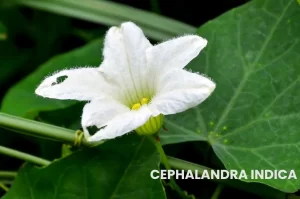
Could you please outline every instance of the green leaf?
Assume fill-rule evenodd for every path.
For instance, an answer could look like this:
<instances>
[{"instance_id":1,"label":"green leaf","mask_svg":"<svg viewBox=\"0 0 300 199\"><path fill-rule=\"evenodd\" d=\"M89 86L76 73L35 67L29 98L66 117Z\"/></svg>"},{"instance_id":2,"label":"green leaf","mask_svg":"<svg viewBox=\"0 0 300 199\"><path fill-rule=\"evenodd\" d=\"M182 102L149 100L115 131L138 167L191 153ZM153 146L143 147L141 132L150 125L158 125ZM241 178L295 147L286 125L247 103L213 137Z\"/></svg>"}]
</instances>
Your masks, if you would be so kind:
<instances>
[{"instance_id":1,"label":"green leaf","mask_svg":"<svg viewBox=\"0 0 300 199\"><path fill-rule=\"evenodd\" d=\"M133 21L142 28L146 35L153 39L162 40L177 36L183 34L196 32L196 28L181 22L177 21L173 19L164 17L153 13L135 8L130 7L125 5L107 1L103 1L87 0L83 1L79 0L14 0L18 4L59 14L85 20L92 22L98 23L105 24L110 26L115 25L119 26L121 22L128 21Z\"/></svg>"},{"instance_id":2,"label":"green leaf","mask_svg":"<svg viewBox=\"0 0 300 199\"><path fill-rule=\"evenodd\" d=\"M178 125L187 130L194 131L198 124L203 124L202 129L208 129L204 132L214 151L224 164L227 169L246 170L259 170L263 169L276 170L295 170L299 179L247 179L247 181L263 183L285 192L296 192L300 187L300 162L299 158L300 150L300 97L299 93L300 81L300 33L300 9L295 0L254 0L238 8L234 9L201 27L197 33L208 39L208 45L203 52L189 67L194 71L198 71L201 66L201 72L212 78L216 83L216 89L209 99L198 107L199 111L202 115L203 120L198 119L194 126L185 124L191 122L184 119L186 117L197 118L194 109L173 117L178 121Z\"/></svg>"},{"instance_id":3,"label":"green leaf","mask_svg":"<svg viewBox=\"0 0 300 199\"><path fill-rule=\"evenodd\" d=\"M65 108L77 102L76 101L70 100L62 100L48 99L36 96L34 91L35 89L45 77L59 70L75 67L83 66L97 66L101 63L102 55L102 48L103 44L102 39L99 39L83 47L61 55L56 56L48 61L37 69L36 71L32 73L23 80L10 89L6 95L2 103L2 112L8 113L13 115L30 118L34 118L40 111L48 111Z\"/></svg>"},{"instance_id":4,"label":"green leaf","mask_svg":"<svg viewBox=\"0 0 300 199\"><path fill-rule=\"evenodd\" d=\"M164 126L165 124L166 129L160 131L160 135L161 141L163 145L169 144L176 143L191 141L203 141L207 140L207 139L204 133L205 129L201 128L205 125L199 124L199 122L198 122L201 116L197 114L197 109L196 112L197 118L195 121L195 116L192 114L185 114L184 117L169 116L165 121ZM185 126L181 125L182 121L185 121ZM202 122L202 117L201 120Z\"/></svg>"},{"instance_id":5,"label":"green leaf","mask_svg":"<svg viewBox=\"0 0 300 199\"><path fill-rule=\"evenodd\" d=\"M30 52L29 51L21 52L11 43L6 40L7 41L2 41L0 47L0 60L1 64L0 69L1 69L0 76L0 88L4 89L11 80L11 78L15 75L16 71L20 70L20 68L24 67L25 63L29 60L30 56ZM16 59L17 55L19 57Z\"/></svg>"},{"instance_id":6,"label":"green leaf","mask_svg":"<svg viewBox=\"0 0 300 199\"><path fill-rule=\"evenodd\" d=\"M45 198L51 198L55 199L62 198L87 199L110 198L135 199L165 198L165 194L160 180L155 180L150 177L151 170L158 169L160 157L153 144L144 138L134 135L129 135L121 138L109 141L96 147L83 150L72 154L62 159L56 161L44 168L38 168L31 165L27 165L21 169L9 192L2 199L9 199L20 198L24 199Z\"/></svg>"},{"instance_id":7,"label":"green leaf","mask_svg":"<svg viewBox=\"0 0 300 199\"><path fill-rule=\"evenodd\" d=\"M6 40L7 38L7 32L6 28L3 23L2 24L0 20L0 40Z\"/></svg>"},{"instance_id":8,"label":"green leaf","mask_svg":"<svg viewBox=\"0 0 300 199\"><path fill-rule=\"evenodd\" d=\"M16 45L16 41L14 39L16 36L16 32L23 31L24 26L26 26L26 22L21 14L17 12L13 9L9 9L9 10L1 8L0 15L1 22L0 23L0 64L1 62L0 69L1 69L0 76L0 95L3 95L8 86L11 85L12 79L26 67L30 59L32 53L31 49L25 49L20 48ZM8 34L7 30L9 30L9 37L7 36ZM1 36L4 40L1 40Z\"/></svg>"}]
</instances>

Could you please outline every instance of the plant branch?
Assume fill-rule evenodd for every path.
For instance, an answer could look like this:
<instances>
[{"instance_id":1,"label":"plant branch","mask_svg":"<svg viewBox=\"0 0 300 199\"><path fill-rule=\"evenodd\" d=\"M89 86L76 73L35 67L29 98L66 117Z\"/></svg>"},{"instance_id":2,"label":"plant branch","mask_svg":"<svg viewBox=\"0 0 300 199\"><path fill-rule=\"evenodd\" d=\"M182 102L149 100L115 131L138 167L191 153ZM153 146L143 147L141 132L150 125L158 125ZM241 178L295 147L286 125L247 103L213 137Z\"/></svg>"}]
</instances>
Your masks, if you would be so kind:
<instances>
[{"instance_id":1,"label":"plant branch","mask_svg":"<svg viewBox=\"0 0 300 199\"><path fill-rule=\"evenodd\" d=\"M61 141L65 142L66 143L72 144L74 143L76 138L75 131L48 124L31 120L19 117L18 117L3 113L0 113L0 127L19 133L20 133L32 136L44 138L52 140ZM84 145L88 145L86 141L83 138L82 143Z\"/></svg>"},{"instance_id":2,"label":"plant branch","mask_svg":"<svg viewBox=\"0 0 300 199\"><path fill-rule=\"evenodd\" d=\"M5 183L0 182L0 188L4 190L6 192L10 189L4 184Z\"/></svg>"},{"instance_id":3,"label":"plant branch","mask_svg":"<svg viewBox=\"0 0 300 199\"><path fill-rule=\"evenodd\" d=\"M17 172L11 171L0 171L0 178L15 178L17 176Z\"/></svg>"},{"instance_id":4,"label":"plant branch","mask_svg":"<svg viewBox=\"0 0 300 199\"><path fill-rule=\"evenodd\" d=\"M51 162L49 161L35 156L22 152L12 149L2 146L0 146L0 153L6 155L20 159L26 161L40 165L45 166L49 165Z\"/></svg>"}]
</instances>

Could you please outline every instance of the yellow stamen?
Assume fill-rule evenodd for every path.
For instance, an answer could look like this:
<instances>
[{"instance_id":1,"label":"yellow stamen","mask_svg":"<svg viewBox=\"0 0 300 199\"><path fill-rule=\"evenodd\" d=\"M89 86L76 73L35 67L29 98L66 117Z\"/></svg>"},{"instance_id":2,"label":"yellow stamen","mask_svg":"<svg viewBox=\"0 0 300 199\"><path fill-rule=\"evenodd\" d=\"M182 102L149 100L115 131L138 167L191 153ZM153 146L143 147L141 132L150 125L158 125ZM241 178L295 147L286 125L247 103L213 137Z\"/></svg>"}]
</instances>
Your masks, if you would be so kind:
<instances>
[{"instance_id":1,"label":"yellow stamen","mask_svg":"<svg viewBox=\"0 0 300 199\"><path fill-rule=\"evenodd\" d=\"M141 104L139 103L137 103L132 106L132 110L138 110L141 106Z\"/></svg>"},{"instance_id":2,"label":"yellow stamen","mask_svg":"<svg viewBox=\"0 0 300 199\"><path fill-rule=\"evenodd\" d=\"M141 103L143 105L148 104L149 100L148 98L142 98Z\"/></svg>"}]
</instances>

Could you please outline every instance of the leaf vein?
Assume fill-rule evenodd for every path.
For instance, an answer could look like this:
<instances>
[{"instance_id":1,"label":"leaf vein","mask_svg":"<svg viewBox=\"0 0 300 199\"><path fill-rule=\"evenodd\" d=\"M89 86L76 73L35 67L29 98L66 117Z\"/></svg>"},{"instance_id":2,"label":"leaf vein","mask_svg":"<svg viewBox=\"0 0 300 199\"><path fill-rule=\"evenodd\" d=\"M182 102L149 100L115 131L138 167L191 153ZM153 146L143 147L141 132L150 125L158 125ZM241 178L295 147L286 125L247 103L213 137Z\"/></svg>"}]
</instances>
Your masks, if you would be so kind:
<instances>
[{"instance_id":1,"label":"leaf vein","mask_svg":"<svg viewBox=\"0 0 300 199\"><path fill-rule=\"evenodd\" d=\"M246 83L248 78L250 74L248 73L249 74L244 74L244 75L238 86L236 91L227 105L224 109L224 110L214 129L215 133L219 128L222 123L223 123L230 111L241 92ZM273 33L274 34L276 29L280 23L282 21L283 17L292 3L292 1L290 1L285 7L281 15L276 22L272 28L269 34L269 35L262 46L262 47L258 55L254 61L251 65L249 69L250 70L257 64L264 52L269 43L273 37Z\"/></svg>"},{"instance_id":2,"label":"leaf vein","mask_svg":"<svg viewBox=\"0 0 300 199\"><path fill-rule=\"evenodd\" d=\"M133 160L135 159L138 153L144 142L144 138L139 144L137 148L130 161L130 162L126 168L123 174L120 179L120 180L116 186L116 187L111 196L110 199L114 198L115 195L117 191L120 187L123 180L124 180L124 176L125 176L132 165Z\"/></svg>"}]
</instances>

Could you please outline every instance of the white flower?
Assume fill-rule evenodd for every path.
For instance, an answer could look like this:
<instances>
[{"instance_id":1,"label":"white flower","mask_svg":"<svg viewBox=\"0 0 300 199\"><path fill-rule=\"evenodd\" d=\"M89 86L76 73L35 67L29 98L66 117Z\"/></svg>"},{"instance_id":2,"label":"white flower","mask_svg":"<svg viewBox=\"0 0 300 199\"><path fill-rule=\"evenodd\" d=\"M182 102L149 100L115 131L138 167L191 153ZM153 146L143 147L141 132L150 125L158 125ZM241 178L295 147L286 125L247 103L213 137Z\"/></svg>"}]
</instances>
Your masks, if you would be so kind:
<instances>
[{"instance_id":1,"label":"white flower","mask_svg":"<svg viewBox=\"0 0 300 199\"><path fill-rule=\"evenodd\" d=\"M152 134L158 131L163 125L163 115L167 115L182 112L199 104L209 97L215 88L215 83L209 79L201 75L184 70L185 66L200 53L200 52L207 44L208 41L196 35L189 35L173 39L153 46L144 35L141 29L131 22L127 22L118 27L111 27L108 31L105 38L103 53L104 59L100 67L85 67L60 71L46 78L41 83L36 90L36 94L44 97L64 100L68 99L72 100L89 101L84 107L82 117L82 125L85 137L89 142L110 139L121 136L134 130L141 135ZM100 129L92 136L88 131L88 127L95 126Z\"/></svg>"}]
</instances>

